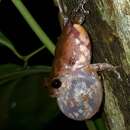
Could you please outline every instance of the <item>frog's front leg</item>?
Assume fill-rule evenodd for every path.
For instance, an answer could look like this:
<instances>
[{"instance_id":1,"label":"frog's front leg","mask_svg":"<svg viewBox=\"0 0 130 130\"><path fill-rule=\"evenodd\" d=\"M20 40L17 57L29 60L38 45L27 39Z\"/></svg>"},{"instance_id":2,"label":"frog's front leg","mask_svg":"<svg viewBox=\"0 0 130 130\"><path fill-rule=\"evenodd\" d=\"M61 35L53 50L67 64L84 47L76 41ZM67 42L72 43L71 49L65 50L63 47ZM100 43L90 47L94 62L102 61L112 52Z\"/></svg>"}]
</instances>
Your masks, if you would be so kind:
<instances>
[{"instance_id":1,"label":"frog's front leg","mask_svg":"<svg viewBox=\"0 0 130 130\"><path fill-rule=\"evenodd\" d=\"M97 71L105 71L103 70L110 71L115 71L117 67L118 66L114 66L108 63L94 63L96 64L91 64L92 67Z\"/></svg>"},{"instance_id":2,"label":"frog's front leg","mask_svg":"<svg viewBox=\"0 0 130 130\"><path fill-rule=\"evenodd\" d=\"M90 70L98 72L101 71L99 72L104 71L113 71L118 77L116 78L121 79L120 73L117 71L117 68L120 66L113 66L112 64L106 63L97 63L93 64L87 65L86 69L87 68Z\"/></svg>"}]
</instances>

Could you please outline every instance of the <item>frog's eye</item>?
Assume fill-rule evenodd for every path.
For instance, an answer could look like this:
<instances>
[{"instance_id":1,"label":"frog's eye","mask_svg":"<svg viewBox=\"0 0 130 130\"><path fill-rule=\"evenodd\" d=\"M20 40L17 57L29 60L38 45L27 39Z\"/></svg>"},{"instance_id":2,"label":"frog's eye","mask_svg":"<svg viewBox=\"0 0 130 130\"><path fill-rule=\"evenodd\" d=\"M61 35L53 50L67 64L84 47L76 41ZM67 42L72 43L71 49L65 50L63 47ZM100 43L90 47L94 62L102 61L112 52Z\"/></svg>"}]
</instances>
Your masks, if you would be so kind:
<instances>
[{"instance_id":1,"label":"frog's eye","mask_svg":"<svg viewBox=\"0 0 130 130\"><path fill-rule=\"evenodd\" d=\"M51 85L52 87L57 89L61 87L62 84L60 80L58 79L54 79L51 83Z\"/></svg>"}]
</instances>

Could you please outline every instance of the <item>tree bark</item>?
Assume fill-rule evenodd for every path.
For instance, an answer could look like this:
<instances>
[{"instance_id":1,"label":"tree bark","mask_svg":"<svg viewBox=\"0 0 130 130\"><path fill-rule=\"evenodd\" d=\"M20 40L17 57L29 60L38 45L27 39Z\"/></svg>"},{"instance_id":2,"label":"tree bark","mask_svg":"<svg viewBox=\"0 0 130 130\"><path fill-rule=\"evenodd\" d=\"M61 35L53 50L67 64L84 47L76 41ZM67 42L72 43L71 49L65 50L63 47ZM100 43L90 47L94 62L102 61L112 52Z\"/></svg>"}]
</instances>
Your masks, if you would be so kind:
<instances>
[{"instance_id":1,"label":"tree bark","mask_svg":"<svg viewBox=\"0 0 130 130\"><path fill-rule=\"evenodd\" d=\"M104 117L107 125L110 130L130 130L130 1L128 0L88 0L87 4L85 4L85 9L90 12L89 13L86 18L85 22L83 25L89 33L92 41L92 52L93 54L92 59L92 63L99 63L103 62L110 63L116 66L119 66L118 71L120 73L121 79L118 79L116 74L112 72L103 72L102 76L102 80L104 89L104 100L103 107L105 115ZM64 0L68 10L70 11L77 6L80 0Z\"/></svg>"}]
</instances>

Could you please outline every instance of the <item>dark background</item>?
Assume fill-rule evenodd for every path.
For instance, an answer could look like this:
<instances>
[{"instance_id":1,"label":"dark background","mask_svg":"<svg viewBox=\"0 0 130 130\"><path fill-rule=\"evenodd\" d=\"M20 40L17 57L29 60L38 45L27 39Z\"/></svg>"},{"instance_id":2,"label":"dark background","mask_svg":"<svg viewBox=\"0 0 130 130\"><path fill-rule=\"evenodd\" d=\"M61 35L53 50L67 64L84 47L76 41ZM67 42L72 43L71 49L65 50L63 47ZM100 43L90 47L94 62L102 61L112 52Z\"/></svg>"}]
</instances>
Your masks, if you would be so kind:
<instances>
[{"instance_id":1,"label":"dark background","mask_svg":"<svg viewBox=\"0 0 130 130\"><path fill-rule=\"evenodd\" d=\"M42 44L41 42L22 17L18 11L10 0L2 0L2 1L0 4L0 31L2 31L13 43L20 54L25 55L26 55L33 51L42 46ZM46 1L46 3L41 0L36 1L34 0L23 0L23 2L31 13L35 19L42 28L47 34L54 43L56 43L58 37L61 31L60 28L58 21L57 12L58 14L58 8L55 6L54 5L52 0ZM47 49L45 49L45 50L39 53L31 59L30 60L30 64L47 64L51 65L51 62L53 57ZM1 63L13 62L14 63L21 63L12 53L11 51L3 47L2 47L0 51L3 57L2 58ZM46 61L44 58L46 54Z\"/></svg>"},{"instance_id":2,"label":"dark background","mask_svg":"<svg viewBox=\"0 0 130 130\"><path fill-rule=\"evenodd\" d=\"M0 31L4 33L13 43L18 52L23 55L26 55L30 53L38 48L42 46L42 44L35 34L30 28L19 13L17 9L16 9L11 1L12 0L2 0L0 3ZM61 32L58 20L58 8L54 5L52 0L46 0L46 4L44 0L37 0L39 1L33 0L23 0L24 3L36 20L54 43L58 42L57 41L57 38L60 34ZM52 120L49 124L43 125L43 129L47 130L54 129L81 129L79 130L87 129L85 123L83 122L79 122L71 120L64 116L63 114L59 113L56 118ZM29 60L29 65L51 65L53 57L50 52L46 49L45 49L34 56ZM23 65L23 61L22 61L15 56L9 49L3 46L0 46L0 64L4 64L11 63ZM11 126L9 127L15 128L15 126Z\"/></svg>"}]
</instances>

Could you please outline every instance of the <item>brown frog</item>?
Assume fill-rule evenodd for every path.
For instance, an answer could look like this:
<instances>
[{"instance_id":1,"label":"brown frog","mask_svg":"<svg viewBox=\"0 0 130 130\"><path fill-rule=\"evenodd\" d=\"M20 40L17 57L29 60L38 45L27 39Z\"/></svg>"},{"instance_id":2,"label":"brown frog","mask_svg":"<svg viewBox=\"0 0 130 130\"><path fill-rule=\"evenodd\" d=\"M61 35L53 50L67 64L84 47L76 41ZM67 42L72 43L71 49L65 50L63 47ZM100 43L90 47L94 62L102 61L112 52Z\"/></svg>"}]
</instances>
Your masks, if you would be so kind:
<instances>
[{"instance_id":1,"label":"brown frog","mask_svg":"<svg viewBox=\"0 0 130 130\"><path fill-rule=\"evenodd\" d=\"M115 70L116 67L112 66L111 64L103 63L91 64L91 42L88 34L85 28L81 25L85 19L86 14L89 12L84 10L84 6L86 2L86 0L81 0L77 8L73 10L72 14L74 14L74 15L67 19L65 16L65 21L62 33L60 37L56 46L54 61L52 67L52 71L49 79L48 80L48 87L50 91L51 96L56 97L60 110L68 117L75 120L82 120L89 119L99 110L102 100L103 94L103 90L98 74L97 76L97 71L108 70ZM62 1L57 0L59 3L59 9L62 15L64 12L62 9L61 4L63 6L63 5ZM79 10L81 15L78 14Z\"/></svg>"}]
</instances>

